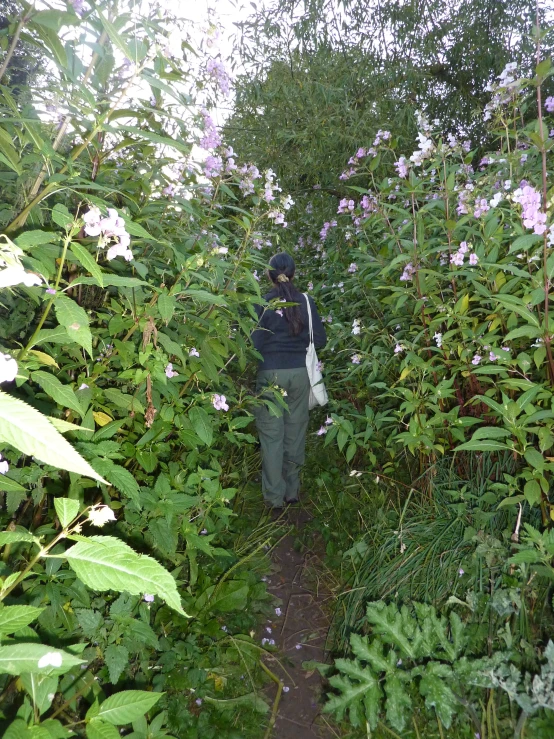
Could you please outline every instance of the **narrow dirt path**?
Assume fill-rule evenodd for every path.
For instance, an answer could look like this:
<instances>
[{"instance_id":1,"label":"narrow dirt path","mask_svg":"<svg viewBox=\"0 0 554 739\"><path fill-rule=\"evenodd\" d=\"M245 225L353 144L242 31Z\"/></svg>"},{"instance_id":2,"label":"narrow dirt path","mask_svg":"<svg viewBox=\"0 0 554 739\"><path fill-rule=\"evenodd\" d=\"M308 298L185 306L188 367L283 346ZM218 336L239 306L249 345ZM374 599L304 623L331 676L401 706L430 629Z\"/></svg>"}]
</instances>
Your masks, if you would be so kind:
<instances>
[{"instance_id":1,"label":"narrow dirt path","mask_svg":"<svg viewBox=\"0 0 554 739\"><path fill-rule=\"evenodd\" d=\"M276 739L329 739L339 736L328 724L321 712L322 706L322 681L318 670L304 670L302 663L308 661L325 662L325 642L329 626L328 616L323 605L328 594L321 590L314 574L317 569L317 555L312 551L302 552L295 549L296 531L307 521L307 514L301 509L293 509L284 515L291 524L291 530L271 553L275 570L268 579L268 589L281 603L270 626L266 627L265 637L274 639L279 651L276 655L281 664L276 660L266 660L269 667L285 684L272 736ZM276 693L276 685L268 687L268 696L272 702Z\"/></svg>"}]
</instances>

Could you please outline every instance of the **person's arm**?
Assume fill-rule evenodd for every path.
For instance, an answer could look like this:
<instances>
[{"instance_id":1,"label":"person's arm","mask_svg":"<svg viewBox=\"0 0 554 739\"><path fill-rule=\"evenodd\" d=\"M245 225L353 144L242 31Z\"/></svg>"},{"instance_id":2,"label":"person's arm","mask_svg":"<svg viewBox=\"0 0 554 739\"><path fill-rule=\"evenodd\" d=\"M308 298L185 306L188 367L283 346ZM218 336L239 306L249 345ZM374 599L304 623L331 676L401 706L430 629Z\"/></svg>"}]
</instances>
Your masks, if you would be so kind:
<instances>
[{"instance_id":1,"label":"person's arm","mask_svg":"<svg viewBox=\"0 0 554 739\"><path fill-rule=\"evenodd\" d=\"M312 323L314 343L316 349L323 348L327 342L327 338L325 328L317 310L314 300L310 298L310 303L312 315Z\"/></svg>"}]
</instances>

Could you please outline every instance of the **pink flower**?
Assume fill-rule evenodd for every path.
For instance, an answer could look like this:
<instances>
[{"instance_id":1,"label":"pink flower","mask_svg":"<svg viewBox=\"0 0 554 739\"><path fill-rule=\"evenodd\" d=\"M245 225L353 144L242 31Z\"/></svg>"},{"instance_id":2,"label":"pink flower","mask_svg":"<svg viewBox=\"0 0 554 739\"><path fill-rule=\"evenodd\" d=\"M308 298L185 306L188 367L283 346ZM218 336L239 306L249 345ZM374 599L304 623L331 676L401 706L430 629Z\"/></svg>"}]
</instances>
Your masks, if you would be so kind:
<instances>
[{"instance_id":1,"label":"pink flower","mask_svg":"<svg viewBox=\"0 0 554 739\"><path fill-rule=\"evenodd\" d=\"M318 436L324 435L326 434L328 429L323 426L321 426L317 433Z\"/></svg>"},{"instance_id":2,"label":"pink flower","mask_svg":"<svg viewBox=\"0 0 554 739\"><path fill-rule=\"evenodd\" d=\"M394 166L395 167L400 178L406 178L408 175L408 163L407 159L403 156L401 156Z\"/></svg>"},{"instance_id":3,"label":"pink flower","mask_svg":"<svg viewBox=\"0 0 554 739\"><path fill-rule=\"evenodd\" d=\"M352 364L360 364L361 361L359 355L356 354L352 356L351 360Z\"/></svg>"},{"instance_id":4,"label":"pink flower","mask_svg":"<svg viewBox=\"0 0 554 739\"><path fill-rule=\"evenodd\" d=\"M212 403L215 409L218 410L228 411L229 407L226 401L226 396L217 394L213 394Z\"/></svg>"},{"instance_id":5,"label":"pink flower","mask_svg":"<svg viewBox=\"0 0 554 739\"><path fill-rule=\"evenodd\" d=\"M473 364L471 365L477 366L480 362L482 358L479 354L475 354L471 362Z\"/></svg>"},{"instance_id":6,"label":"pink flower","mask_svg":"<svg viewBox=\"0 0 554 739\"><path fill-rule=\"evenodd\" d=\"M190 357L200 357L198 350L194 347L190 349L189 354Z\"/></svg>"},{"instance_id":7,"label":"pink flower","mask_svg":"<svg viewBox=\"0 0 554 739\"><path fill-rule=\"evenodd\" d=\"M178 372L173 370L173 366L172 363L168 363L165 369L165 373L168 378L172 378L177 376Z\"/></svg>"},{"instance_id":8,"label":"pink flower","mask_svg":"<svg viewBox=\"0 0 554 739\"><path fill-rule=\"evenodd\" d=\"M397 343L394 350L394 354L398 354L404 351L404 347L401 344Z\"/></svg>"},{"instance_id":9,"label":"pink flower","mask_svg":"<svg viewBox=\"0 0 554 739\"><path fill-rule=\"evenodd\" d=\"M496 361L497 357L492 350L489 354L489 361L493 362Z\"/></svg>"},{"instance_id":10,"label":"pink flower","mask_svg":"<svg viewBox=\"0 0 554 739\"><path fill-rule=\"evenodd\" d=\"M475 253L471 253L469 257L469 262L470 266L475 266L477 265L479 260L477 255Z\"/></svg>"},{"instance_id":11,"label":"pink flower","mask_svg":"<svg viewBox=\"0 0 554 739\"><path fill-rule=\"evenodd\" d=\"M358 268L356 263L351 263L347 271L350 273L354 273L356 272Z\"/></svg>"},{"instance_id":12,"label":"pink flower","mask_svg":"<svg viewBox=\"0 0 554 739\"><path fill-rule=\"evenodd\" d=\"M143 600L146 602L150 603L154 601L155 596L151 594L146 594L143 596Z\"/></svg>"},{"instance_id":13,"label":"pink flower","mask_svg":"<svg viewBox=\"0 0 554 739\"><path fill-rule=\"evenodd\" d=\"M550 96L546 98L544 105L545 105L545 109L550 113L554 113L554 96Z\"/></svg>"}]
</instances>

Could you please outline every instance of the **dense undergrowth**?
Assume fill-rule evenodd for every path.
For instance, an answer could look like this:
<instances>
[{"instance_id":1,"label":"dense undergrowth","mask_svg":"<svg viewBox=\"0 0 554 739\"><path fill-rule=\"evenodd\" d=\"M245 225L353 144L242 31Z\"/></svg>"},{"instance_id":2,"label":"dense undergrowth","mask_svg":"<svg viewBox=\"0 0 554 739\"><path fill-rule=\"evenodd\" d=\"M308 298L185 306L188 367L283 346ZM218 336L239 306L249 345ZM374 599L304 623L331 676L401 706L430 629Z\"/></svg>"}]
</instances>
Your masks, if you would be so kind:
<instances>
[{"instance_id":1,"label":"dense undergrowth","mask_svg":"<svg viewBox=\"0 0 554 739\"><path fill-rule=\"evenodd\" d=\"M332 404L316 413L305 484L315 522L305 535L323 537L334 595L334 620L328 644L336 662L320 668L330 681L326 710L337 718L345 736L549 738L554 724L554 647L552 641L554 407L551 314L554 109L551 62L542 60L528 79L510 64L492 85L487 140L477 143L441 131L441 124L417 115L418 149L407 151L383 125L369 142L359 141L331 188L315 181L291 197L280 190L273 170L262 171L226 146L207 109L229 89L230 78L213 50L213 28L197 50L178 20L107 3L91 8L75 1L62 10L22 9L0 36L7 62L18 42L41 47L48 58L22 88L11 79L9 63L1 68L0 183L2 188L0 254L0 489L4 493L0 606L0 696L4 737L53 737L259 737L270 724L260 662L265 653L255 629L273 610L263 579L277 531L262 515L252 480L259 464L252 425L255 406L263 401L279 414L283 398L276 387L273 401L256 399L252 381L256 358L250 343L263 270L271 252L285 247L298 257L298 282L316 296L331 337L323 361ZM195 144L205 150L203 165L194 161Z\"/></svg>"}]
</instances>

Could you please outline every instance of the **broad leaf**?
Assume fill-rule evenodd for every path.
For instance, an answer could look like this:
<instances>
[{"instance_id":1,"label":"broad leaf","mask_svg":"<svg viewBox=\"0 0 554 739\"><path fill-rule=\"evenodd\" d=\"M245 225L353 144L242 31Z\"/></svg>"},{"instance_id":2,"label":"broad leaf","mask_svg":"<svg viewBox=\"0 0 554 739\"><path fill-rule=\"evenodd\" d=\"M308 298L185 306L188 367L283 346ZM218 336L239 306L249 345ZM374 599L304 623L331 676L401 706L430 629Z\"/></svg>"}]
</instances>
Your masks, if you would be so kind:
<instances>
[{"instance_id":1,"label":"broad leaf","mask_svg":"<svg viewBox=\"0 0 554 739\"><path fill-rule=\"evenodd\" d=\"M11 605L0 608L0 634L4 635L13 634L36 620L40 614L45 609L32 606L20 605Z\"/></svg>"},{"instance_id":2,"label":"broad leaf","mask_svg":"<svg viewBox=\"0 0 554 739\"><path fill-rule=\"evenodd\" d=\"M35 457L44 463L79 474L84 475L105 483L102 477L95 472L90 465L52 425L44 415L22 401L0 391L0 440L6 442L26 455Z\"/></svg>"},{"instance_id":3,"label":"broad leaf","mask_svg":"<svg viewBox=\"0 0 554 739\"><path fill-rule=\"evenodd\" d=\"M73 242L71 246L71 251L80 263L95 279L100 287L104 287L103 278L103 273L96 261L87 249L81 245L75 242Z\"/></svg>"},{"instance_id":4,"label":"broad leaf","mask_svg":"<svg viewBox=\"0 0 554 739\"><path fill-rule=\"evenodd\" d=\"M84 660L60 649L42 644L30 643L20 643L0 646L0 673L19 675L23 673L29 673L58 675L63 674L75 666L83 664Z\"/></svg>"},{"instance_id":5,"label":"broad leaf","mask_svg":"<svg viewBox=\"0 0 554 739\"><path fill-rule=\"evenodd\" d=\"M46 372L38 370L33 372L31 376L33 380L37 382L49 396L53 398L56 402L64 408L69 408L75 411L82 417L83 415L83 410L73 390L70 386L62 384L59 379L55 376Z\"/></svg>"},{"instance_id":6,"label":"broad leaf","mask_svg":"<svg viewBox=\"0 0 554 739\"><path fill-rule=\"evenodd\" d=\"M211 419L207 412L199 406L193 406L189 412L189 418L195 432L202 441L208 446L210 446L213 440L213 431Z\"/></svg>"},{"instance_id":7,"label":"broad leaf","mask_svg":"<svg viewBox=\"0 0 554 739\"><path fill-rule=\"evenodd\" d=\"M78 500L63 498L54 498L54 505L60 522L63 528L67 527L75 518L79 514L80 504Z\"/></svg>"},{"instance_id":8,"label":"broad leaf","mask_svg":"<svg viewBox=\"0 0 554 739\"><path fill-rule=\"evenodd\" d=\"M66 551L64 556L81 581L91 589L99 591L114 590L118 592L128 592L135 595L152 594L158 595L173 609L184 615L175 580L156 560L146 555L140 555L119 539L105 536L92 536L85 541L81 541Z\"/></svg>"},{"instance_id":9,"label":"broad leaf","mask_svg":"<svg viewBox=\"0 0 554 739\"><path fill-rule=\"evenodd\" d=\"M74 301L65 296L58 296L54 305L57 319L60 325L64 327L69 337L74 341L85 348L91 358L92 356L92 337L89 325L89 319L85 310Z\"/></svg>"},{"instance_id":10,"label":"broad leaf","mask_svg":"<svg viewBox=\"0 0 554 739\"><path fill-rule=\"evenodd\" d=\"M115 725L123 725L128 724L142 717L156 704L163 694L144 691L132 690L127 690L116 693L105 700L100 706L97 718L102 721Z\"/></svg>"}]
</instances>

